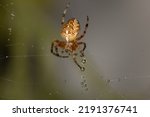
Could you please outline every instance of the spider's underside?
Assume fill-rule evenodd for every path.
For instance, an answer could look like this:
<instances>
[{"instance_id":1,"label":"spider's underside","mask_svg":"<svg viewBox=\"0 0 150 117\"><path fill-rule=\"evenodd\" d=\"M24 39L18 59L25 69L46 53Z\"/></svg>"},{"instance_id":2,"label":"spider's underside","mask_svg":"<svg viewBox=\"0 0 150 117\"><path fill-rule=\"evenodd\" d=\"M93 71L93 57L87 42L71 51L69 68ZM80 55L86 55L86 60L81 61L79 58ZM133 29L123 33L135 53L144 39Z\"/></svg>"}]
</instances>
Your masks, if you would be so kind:
<instances>
[{"instance_id":1,"label":"spider's underside","mask_svg":"<svg viewBox=\"0 0 150 117\"><path fill-rule=\"evenodd\" d=\"M80 36L78 36L80 29L80 25L78 20L74 18L70 19L65 23L65 17L68 7L69 9L70 4L68 3L64 11L62 16L61 27L61 34L62 38L66 39L64 41L56 40L52 42L51 49L51 54L52 52L55 56L63 58L69 58L67 57L72 56L73 59L77 66L83 71L86 69L83 67L77 62L76 57L77 56L80 54L80 57L84 57L84 51L86 47L86 43L84 42L77 42L80 40L85 36L87 28L88 28L88 24L89 18L87 15L87 23L86 23L84 31L82 35ZM81 50L80 49L78 54L77 51L78 50L80 46L83 46ZM59 48L63 50L60 55ZM65 51L65 56L64 54Z\"/></svg>"}]
</instances>

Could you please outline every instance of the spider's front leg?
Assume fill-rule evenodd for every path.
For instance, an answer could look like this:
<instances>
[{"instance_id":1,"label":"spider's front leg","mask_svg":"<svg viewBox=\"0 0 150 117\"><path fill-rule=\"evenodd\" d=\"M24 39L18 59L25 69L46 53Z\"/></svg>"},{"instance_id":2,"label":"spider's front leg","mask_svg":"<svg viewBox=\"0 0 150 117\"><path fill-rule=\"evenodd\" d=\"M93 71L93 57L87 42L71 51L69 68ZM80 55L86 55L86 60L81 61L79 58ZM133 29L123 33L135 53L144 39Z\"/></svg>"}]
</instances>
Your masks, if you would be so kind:
<instances>
[{"instance_id":1,"label":"spider's front leg","mask_svg":"<svg viewBox=\"0 0 150 117\"><path fill-rule=\"evenodd\" d=\"M51 53L58 57L64 58L68 58L69 56L60 55L58 51L58 47L62 49L66 48L65 47L65 42L57 40L56 40L52 42L51 47ZM55 49L55 53L54 51Z\"/></svg>"},{"instance_id":2,"label":"spider's front leg","mask_svg":"<svg viewBox=\"0 0 150 117\"><path fill-rule=\"evenodd\" d=\"M82 42L78 42L77 44L79 45L77 46L82 45L83 45L83 48L79 51L80 53L80 57L83 57L82 59L82 63L85 64L86 63L86 59L84 57L84 50L86 49L86 43ZM85 67L82 66L78 63L76 57L79 55L77 53L73 53L73 59L75 63L80 69L81 71L85 71Z\"/></svg>"},{"instance_id":3,"label":"spider's front leg","mask_svg":"<svg viewBox=\"0 0 150 117\"><path fill-rule=\"evenodd\" d=\"M83 47L80 51L80 56L83 57L84 57L84 52L86 48L86 43L84 42L78 42L78 45L83 45Z\"/></svg>"},{"instance_id":4,"label":"spider's front leg","mask_svg":"<svg viewBox=\"0 0 150 117\"><path fill-rule=\"evenodd\" d=\"M81 71L85 71L85 68L80 65L77 61L76 58L76 54L74 54L73 57L73 59L75 63L80 69Z\"/></svg>"}]
</instances>

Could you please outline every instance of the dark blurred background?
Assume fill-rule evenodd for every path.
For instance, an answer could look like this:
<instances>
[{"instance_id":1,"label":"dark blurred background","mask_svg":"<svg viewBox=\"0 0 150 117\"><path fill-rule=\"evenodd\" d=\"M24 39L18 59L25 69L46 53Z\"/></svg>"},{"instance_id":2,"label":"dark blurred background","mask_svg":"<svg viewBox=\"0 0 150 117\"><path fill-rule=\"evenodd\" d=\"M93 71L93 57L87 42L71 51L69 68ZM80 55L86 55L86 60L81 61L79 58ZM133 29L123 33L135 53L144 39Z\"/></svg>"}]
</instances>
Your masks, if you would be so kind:
<instances>
[{"instance_id":1,"label":"dark blurred background","mask_svg":"<svg viewBox=\"0 0 150 117\"><path fill-rule=\"evenodd\" d=\"M51 42L56 39L62 39L60 35L60 24L63 11L67 3L67 0L34 0L30 1L20 0L1 0L0 3L0 99L150 99L150 93L148 93L150 89L150 6L150 1L144 0L81 0L69 0L71 5L67 13L66 20L73 17L77 18L80 21L82 34L86 20L87 14L90 17L89 26L86 36L82 41L86 42L87 46L85 54L87 60L85 72L81 72L71 59L61 59L51 54L50 50Z\"/></svg>"}]
</instances>

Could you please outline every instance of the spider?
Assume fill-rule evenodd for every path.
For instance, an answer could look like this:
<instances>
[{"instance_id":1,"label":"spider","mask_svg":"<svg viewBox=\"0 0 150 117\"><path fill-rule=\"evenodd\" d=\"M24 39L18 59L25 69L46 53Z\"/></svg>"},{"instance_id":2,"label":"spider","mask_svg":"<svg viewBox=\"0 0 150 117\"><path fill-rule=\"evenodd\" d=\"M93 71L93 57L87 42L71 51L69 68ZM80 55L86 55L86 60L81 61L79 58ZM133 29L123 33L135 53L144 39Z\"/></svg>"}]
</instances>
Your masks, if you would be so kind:
<instances>
[{"instance_id":1,"label":"spider","mask_svg":"<svg viewBox=\"0 0 150 117\"><path fill-rule=\"evenodd\" d=\"M66 39L61 41L59 40L54 40L51 45L51 53L58 57L64 58L68 58L70 56L72 57L76 65L83 71L86 69L80 65L77 61L76 57L80 54L80 57L84 57L84 51L86 48L86 43L84 42L78 42L85 36L88 26L89 18L87 15L87 20L86 22L84 31L82 35L78 36L80 30L80 26L79 21L75 18L69 19L65 24L65 18L68 7L69 9L70 3L67 3L66 8L65 8L62 16L61 27L61 31L60 33L63 39ZM62 50L60 55L59 49L63 49ZM80 46L83 46L82 49L79 50ZM83 64L85 61L85 59L83 59ZM65 56L64 54L65 52Z\"/></svg>"}]
</instances>

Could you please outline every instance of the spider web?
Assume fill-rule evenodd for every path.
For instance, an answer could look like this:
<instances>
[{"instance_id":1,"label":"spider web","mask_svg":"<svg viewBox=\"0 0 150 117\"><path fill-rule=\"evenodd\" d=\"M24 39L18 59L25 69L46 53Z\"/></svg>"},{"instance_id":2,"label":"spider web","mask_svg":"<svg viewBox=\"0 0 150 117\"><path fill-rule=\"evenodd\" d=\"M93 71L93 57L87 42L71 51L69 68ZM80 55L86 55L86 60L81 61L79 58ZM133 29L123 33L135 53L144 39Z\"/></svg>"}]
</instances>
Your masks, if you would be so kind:
<instances>
[{"instance_id":1,"label":"spider web","mask_svg":"<svg viewBox=\"0 0 150 117\"><path fill-rule=\"evenodd\" d=\"M31 37L25 37L25 33L29 31L29 28L25 27L21 27L22 32L18 31L16 27L17 18L19 17L16 11L16 6L15 2L10 0L6 2L1 2L0 5L1 12L5 14L4 21L5 23L1 23L0 28L5 33L2 33L0 57L0 98L3 99L67 99L68 95L72 99L95 99L104 98L108 98L104 91L102 92L106 95L102 95L98 96L97 93L93 93L94 88L90 88L88 84L86 71L88 73L87 66L85 72L80 71L76 65L74 65L72 59L66 60L62 60L53 56L50 52L50 44L49 40L50 36L48 37L42 37L38 39L34 39L38 37L33 33L31 41L27 41L22 39L23 35L26 39ZM49 66L44 67L39 65L38 60L41 64L47 64L46 62L42 62L47 61ZM58 66L65 66L68 70L65 74L63 67ZM64 74L62 75L55 75L59 72ZM80 63L85 65L85 60ZM18 32L20 32L18 37L16 36ZM70 67L74 69L69 71ZM77 73L73 73L75 69ZM98 90L98 87L95 88ZM42 75L46 73L46 75ZM71 65L64 65L69 64ZM35 68L40 67L42 68ZM44 68L44 70L41 69Z\"/></svg>"},{"instance_id":2,"label":"spider web","mask_svg":"<svg viewBox=\"0 0 150 117\"><path fill-rule=\"evenodd\" d=\"M22 90L19 91L19 84L21 84L23 81L17 79L28 78L25 76L17 76L13 75L16 71L20 72L22 71L17 68L23 69L23 66L22 66L20 61L25 61L34 59L39 58L46 57L46 58L50 56L50 54L45 54L48 53L49 53L49 47L45 44L41 44L37 41L35 42L31 42L28 44L23 40L19 39L17 40L15 36L16 36L17 29L16 28L16 19L17 15L16 10L16 2L11 0L7 0L9 1L2 1L0 2L1 16L3 16L2 19L3 19L0 25L1 36L0 45L0 99L37 99L32 97L20 97L23 93L26 93L26 88L25 90L23 89L25 86L26 85L27 87L31 85L28 80L22 88L21 86ZM27 48L31 50L27 52L19 51L21 52L15 50L19 49L22 50L26 48ZM17 65L16 70L12 70L16 68L11 64ZM39 53L34 50L38 49L42 52L39 52ZM24 32L28 30L26 27L22 30L24 30ZM57 88L55 92L58 96L58 93ZM47 95L49 95L50 90L48 90ZM38 83L36 84L36 83L32 85L39 85ZM21 95L18 97L15 95L19 95L17 94ZM18 63L15 63L15 61L17 62L18 60ZM12 91L13 88L13 93L11 93ZM43 41L42 39L39 41ZM23 36L22 33L21 36ZM18 91L19 93L16 92Z\"/></svg>"},{"instance_id":3,"label":"spider web","mask_svg":"<svg viewBox=\"0 0 150 117\"><path fill-rule=\"evenodd\" d=\"M32 17L30 13L22 18L16 9L17 5L15 1L8 0L7 2L1 2L0 5L1 12L0 13L5 14L2 18L5 20L0 25L1 36L0 43L0 99L128 99L126 92L127 88L130 83L134 84L137 79L141 81L141 83L143 79L149 81L149 76L134 75L126 73L120 73L117 75L107 74L106 76L98 69L97 62L92 62L92 55L86 52L85 55L87 61L85 65L85 71L83 72L79 70L77 66L73 63L72 59L64 59L58 58L54 56L50 53L50 48L52 39L59 39L57 26L58 28L59 26L58 24L61 20L55 21L52 19L60 19L62 7L58 16L54 16L56 15L58 10L55 12L50 12L48 5L45 10L44 15L39 17L44 17L44 18L36 22L34 16ZM18 22L24 22L28 24L28 22L33 18L33 21L29 22L34 25L29 27ZM148 88L148 81L146 85ZM50 17L49 14L53 14ZM29 16L31 19L28 19ZM138 94L138 91L135 93Z\"/></svg>"}]
</instances>

